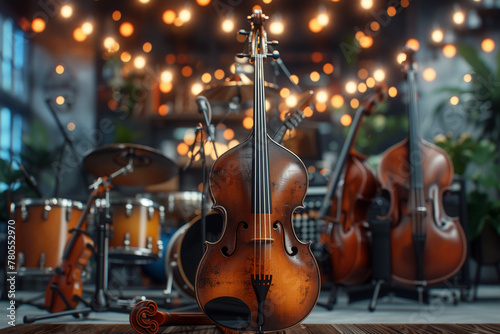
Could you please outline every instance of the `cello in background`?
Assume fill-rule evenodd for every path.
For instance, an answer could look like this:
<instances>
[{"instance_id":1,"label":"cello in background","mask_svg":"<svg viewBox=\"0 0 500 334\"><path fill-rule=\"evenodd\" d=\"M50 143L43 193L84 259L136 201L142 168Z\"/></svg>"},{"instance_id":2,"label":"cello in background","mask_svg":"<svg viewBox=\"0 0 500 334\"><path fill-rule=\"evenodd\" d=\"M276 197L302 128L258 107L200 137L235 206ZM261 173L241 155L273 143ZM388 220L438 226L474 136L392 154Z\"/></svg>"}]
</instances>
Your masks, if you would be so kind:
<instances>
[{"instance_id":1,"label":"cello in background","mask_svg":"<svg viewBox=\"0 0 500 334\"><path fill-rule=\"evenodd\" d=\"M450 158L442 149L422 139L419 132L416 84L412 50L408 50L405 65L408 90L409 133L407 138L390 148L383 154L378 171L381 187L388 192L390 199L390 207L386 218L391 220L391 270L393 281L407 285L424 286L446 280L459 271L466 259L467 243L463 229L457 218L450 218L444 211L442 200L443 194L451 185L454 174L453 166Z\"/></svg>"},{"instance_id":2,"label":"cello in background","mask_svg":"<svg viewBox=\"0 0 500 334\"><path fill-rule=\"evenodd\" d=\"M309 243L302 243L297 239L292 226L292 216L295 209L302 206L308 186L308 176L305 166L297 156L272 140L267 133L264 82L264 61L267 57L267 39L263 24L268 18L256 9L251 16L252 30L249 34L249 55L239 55L250 57L255 66L254 95L254 128L247 140L223 154L212 166L209 182L215 209L223 215L224 225L222 237L215 243L206 242L206 250L197 270L195 289L198 305L209 318L226 329L258 333L281 330L299 323L311 312L317 301L320 290L320 274ZM280 55L273 53L273 59Z\"/></svg>"},{"instance_id":3,"label":"cello in background","mask_svg":"<svg viewBox=\"0 0 500 334\"><path fill-rule=\"evenodd\" d=\"M377 87L375 93L370 96L356 112L344 145L334 167L332 180L329 185L317 218L326 222L326 229L321 233L320 242L327 247L331 264L331 275L334 283L350 286L363 283L369 276L371 272L370 249L371 242L369 226L367 220L367 212L372 199L377 193L379 186L373 170L366 164L364 156L355 151L354 145L362 119L366 115L370 115L376 103L383 100L382 87Z\"/></svg>"}]
</instances>

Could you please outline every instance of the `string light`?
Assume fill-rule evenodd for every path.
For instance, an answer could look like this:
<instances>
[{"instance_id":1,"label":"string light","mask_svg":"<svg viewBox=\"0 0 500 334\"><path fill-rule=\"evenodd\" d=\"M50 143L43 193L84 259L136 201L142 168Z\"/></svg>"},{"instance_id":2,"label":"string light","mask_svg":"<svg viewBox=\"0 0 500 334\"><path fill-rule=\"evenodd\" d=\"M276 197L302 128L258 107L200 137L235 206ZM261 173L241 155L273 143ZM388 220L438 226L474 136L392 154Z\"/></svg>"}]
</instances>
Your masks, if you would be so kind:
<instances>
[{"instance_id":1,"label":"string light","mask_svg":"<svg viewBox=\"0 0 500 334\"><path fill-rule=\"evenodd\" d=\"M311 117L313 115L313 111L308 105L305 109L304 107L303 113L305 117Z\"/></svg>"},{"instance_id":2,"label":"string light","mask_svg":"<svg viewBox=\"0 0 500 334\"><path fill-rule=\"evenodd\" d=\"M312 73L311 71L310 77L311 81L315 82L319 81L320 77L320 75L317 71L313 71Z\"/></svg>"},{"instance_id":3,"label":"string light","mask_svg":"<svg viewBox=\"0 0 500 334\"><path fill-rule=\"evenodd\" d=\"M46 26L46 22L42 19L40 18L36 18L32 21L31 26L32 30L37 33L40 33L44 31Z\"/></svg>"},{"instance_id":4,"label":"string light","mask_svg":"<svg viewBox=\"0 0 500 334\"><path fill-rule=\"evenodd\" d=\"M194 83L191 88L191 91L193 95L197 95L203 90L203 86L199 83Z\"/></svg>"},{"instance_id":5,"label":"string light","mask_svg":"<svg viewBox=\"0 0 500 334\"><path fill-rule=\"evenodd\" d=\"M375 80L375 81L379 82L384 81L385 77L385 71L381 69L377 69L376 71L375 69L373 76Z\"/></svg>"},{"instance_id":6,"label":"string light","mask_svg":"<svg viewBox=\"0 0 500 334\"><path fill-rule=\"evenodd\" d=\"M223 31L227 33L229 33L233 31L234 29L234 22L232 19L228 18L227 18L225 19L224 19L221 26Z\"/></svg>"},{"instance_id":7,"label":"string light","mask_svg":"<svg viewBox=\"0 0 500 334\"><path fill-rule=\"evenodd\" d=\"M437 75L435 69L431 67L429 67L425 69L424 70L422 73L424 80L428 81L429 82L434 81Z\"/></svg>"},{"instance_id":8,"label":"string light","mask_svg":"<svg viewBox=\"0 0 500 334\"><path fill-rule=\"evenodd\" d=\"M247 129L252 129L253 125L254 121L253 123L253 118L248 116L243 119L243 123L242 123L244 128Z\"/></svg>"},{"instance_id":9,"label":"string light","mask_svg":"<svg viewBox=\"0 0 500 334\"><path fill-rule=\"evenodd\" d=\"M328 95L326 91L319 91L318 93L317 91L316 98L317 102L324 103L326 103L328 99Z\"/></svg>"},{"instance_id":10,"label":"string light","mask_svg":"<svg viewBox=\"0 0 500 334\"><path fill-rule=\"evenodd\" d=\"M120 34L125 37L128 37L132 35L134 31L134 26L129 22L124 22L120 25L119 30Z\"/></svg>"},{"instance_id":11,"label":"string light","mask_svg":"<svg viewBox=\"0 0 500 334\"><path fill-rule=\"evenodd\" d=\"M210 4L211 0L196 0L197 4L201 6L208 6L206 5Z\"/></svg>"},{"instance_id":12,"label":"string light","mask_svg":"<svg viewBox=\"0 0 500 334\"><path fill-rule=\"evenodd\" d=\"M346 83L345 88L346 92L350 94L354 94L356 92L357 88L357 86L355 82L354 81L350 81Z\"/></svg>"},{"instance_id":13,"label":"string light","mask_svg":"<svg viewBox=\"0 0 500 334\"><path fill-rule=\"evenodd\" d=\"M370 77L366 79L366 83L369 88L373 88L374 87L376 82L374 78L372 77Z\"/></svg>"},{"instance_id":14,"label":"string light","mask_svg":"<svg viewBox=\"0 0 500 334\"><path fill-rule=\"evenodd\" d=\"M125 61L125 63L130 61L131 59L131 54L128 52L125 51L121 53L120 58L124 63Z\"/></svg>"},{"instance_id":15,"label":"string light","mask_svg":"<svg viewBox=\"0 0 500 334\"><path fill-rule=\"evenodd\" d=\"M166 70L162 72L160 76L162 82L171 82L173 79L173 75L171 71L167 70Z\"/></svg>"},{"instance_id":16,"label":"string light","mask_svg":"<svg viewBox=\"0 0 500 334\"><path fill-rule=\"evenodd\" d=\"M115 21L119 21L121 18L121 12L117 10L115 10L112 14L112 19Z\"/></svg>"},{"instance_id":17,"label":"string light","mask_svg":"<svg viewBox=\"0 0 500 334\"><path fill-rule=\"evenodd\" d=\"M167 24L173 24L176 18L176 13L172 10L167 10L163 13L162 17L163 21Z\"/></svg>"},{"instance_id":18,"label":"string light","mask_svg":"<svg viewBox=\"0 0 500 334\"><path fill-rule=\"evenodd\" d=\"M87 36L88 35L84 34L81 28L82 27L78 27L74 29L73 34L73 38L78 42L82 42L86 40Z\"/></svg>"},{"instance_id":19,"label":"string light","mask_svg":"<svg viewBox=\"0 0 500 334\"><path fill-rule=\"evenodd\" d=\"M329 63L325 63L323 66L323 72L326 74L332 74L334 70L334 66L333 65Z\"/></svg>"},{"instance_id":20,"label":"string light","mask_svg":"<svg viewBox=\"0 0 500 334\"><path fill-rule=\"evenodd\" d=\"M447 58L453 58L456 54L456 48L454 45L450 44L444 46L442 52L443 50L443 55Z\"/></svg>"},{"instance_id":21,"label":"string light","mask_svg":"<svg viewBox=\"0 0 500 334\"><path fill-rule=\"evenodd\" d=\"M346 114L345 114L341 116L340 121L341 124L346 127L350 125L351 125L352 121L352 117L350 115Z\"/></svg>"},{"instance_id":22,"label":"string light","mask_svg":"<svg viewBox=\"0 0 500 334\"><path fill-rule=\"evenodd\" d=\"M88 21L87 21L83 23L81 29L82 27L82 32L86 35L90 35L93 31L94 28L92 23Z\"/></svg>"},{"instance_id":23,"label":"string light","mask_svg":"<svg viewBox=\"0 0 500 334\"><path fill-rule=\"evenodd\" d=\"M334 94L336 95L333 95L330 102L331 102L332 107L337 108L337 109L342 107L344 104L344 100L343 96L339 94Z\"/></svg>"},{"instance_id":24,"label":"string light","mask_svg":"<svg viewBox=\"0 0 500 334\"><path fill-rule=\"evenodd\" d=\"M388 95L393 98L397 96L398 90L397 92L397 88L392 86L388 90Z\"/></svg>"},{"instance_id":25,"label":"string light","mask_svg":"<svg viewBox=\"0 0 500 334\"><path fill-rule=\"evenodd\" d=\"M152 44L149 42L145 42L143 45L143 50L146 54L147 53L151 52L152 48Z\"/></svg>"},{"instance_id":26,"label":"string light","mask_svg":"<svg viewBox=\"0 0 500 334\"><path fill-rule=\"evenodd\" d=\"M56 66L55 70L57 74L63 74L65 70L64 66L60 64Z\"/></svg>"},{"instance_id":27,"label":"string light","mask_svg":"<svg viewBox=\"0 0 500 334\"><path fill-rule=\"evenodd\" d=\"M234 138L234 131L232 129L228 128L224 130L223 135L224 139L228 140L228 141Z\"/></svg>"},{"instance_id":28,"label":"string light","mask_svg":"<svg viewBox=\"0 0 500 334\"><path fill-rule=\"evenodd\" d=\"M283 98L287 98L290 94L290 90L287 88L285 87L280 90L280 96Z\"/></svg>"},{"instance_id":29,"label":"string light","mask_svg":"<svg viewBox=\"0 0 500 334\"><path fill-rule=\"evenodd\" d=\"M172 82L160 82L159 87L161 92L166 94L170 92L172 90L173 86Z\"/></svg>"},{"instance_id":30,"label":"string light","mask_svg":"<svg viewBox=\"0 0 500 334\"><path fill-rule=\"evenodd\" d=\"M365 83L361 82L362 83L359 83L357 88L360 93L363 93L367 91L367 85Z\"/></svg>"},{"instance_id":31,"label":"string light","mask_svg":"<svg viewBox=\"0 0 500 334\"><path fill-rule=\"evenodd\" d=\"M495 42L490 38L485 38L487 39L483 39L483 40L481 43L481 48L484 52L488 53L492 52L495 48Z\"/></svg>"},{"instance_id":32,"label":"string light","mask_svg":"<svg viewBox=\"0 0 500 334\"><path fill-rule=\"evenodd\" d=\"M74 131L76 127L75 123L73 122L69 122L67 125L67 129L70 131Z\"/></svg>"},{"instance_id":33,"label":"string light","mask_svg":"<svg viewBox=\"0 0 500 334\"><path fill-rule=\"evenodd\" d=\"M456 6L454 11L452 17L453 22L457 25L462 25L465 21L465 15L464 11L461 10L460 7Z\"/></svg>"},{"instance_id":34,"label":"string light","mask_svg":"<svg viewBox=\"0 0 500 334\"><path fill-rule=\"evenodd\" d=\"M182 142L177 145L177 153L181 156L185 156L189 151L189 147L186 143Z\"/></svg>"},{"instance_id":35,"label":"string light","mask_svg":"<svg viewBox=\"0 0 500 334\"><path fill-rule=\"evenodd\" d=\"M169 110L169 109L168 105L164 104L163 104L159 106L158 110L158 114L162 116L166 116L168 114Z\"/></svg>"},{"instance_id":36,"label":"string light","mask_svg":"<svg viewBox=\"0 0 500 334\"><path fill-rule=\"evenodd\" d=\"M60 12L61 16L66 19L71 17L73 13L73 9L72 6L66 4L61 7Z\"/></svg>"},{"instance_id":37,"label":"string light","mask_svg":"<svg viewBox=\"0 0 500 334\"><path fill-rule=\"evenodd\" d=\"M212 77L210 73L206 72L207 73L203 73L201 77L201 81L205 83L209 83L212 79Z\"/></svg>"},{"instance_id":38,"label":"string light","mask_svg":"<svg viewBox=\"0 0 500 334\"><path fill-rule=\"evenodd\" d=\"M279 35L283 33L284 31L284 26L283 22L279 21L273 21L270 25L270 32L274 35Z\"/></svg>"},{"instance_id":39,"label":"string light","mask_svg":"<svg viewBox=\"0 0 500 334\"><path fill-rule=\"evenodd\" d=\"M318 21L319 20L315 17L310 20L308 25L311 32L316 33L320 33L318 32L322 31L323 27Z\"/></svg>"},{"instance_id":40,"label":"string light","mask_svg":"<svg viewBox=\"0 0 500 334\"><path fill-rule=\"evenodd\" d=\"M435 43L441 43L444 39L444 33L442 29L438 28L437 28L433 30L431 34L431 40Z\"/></svg>"},{"instance_id":41,"label":"string light","mask_svg":"<svg viewBox=\"0 0 500 334\"><path fill-rule=\"evenodd\" d=\"M221 69L217 69L214 73L214 77L218 80L222 80L225 76L225 72Z\"/></svg>"},{"instance_id":42,"label":"string light","mask_svg":"<svg viewBox=\"0 0 500 334\"><path fill-rule=\"evenodd\" d=\"M184 23L190 21L191 17L191 11L188 9L184 9L179 12L179 19Z\"/></svg>"},{"instance_id":43,"label":"string light","mask_svg":"<svg viewBox=\"0 0 500 334\"><path fill-rule=\"evenodd\" d=\"M464 81L468 83L469 82L471 82L472 78L471 74L465 74L463 78Z\"/></svg>"},{"instance_id":44,"label":"string light","mask_svg":"<svg viewBox=\"0 0 500 334\"><path fill-rule=\"evenodd\" d=\"M297 102L297 97L295 95L291 95L287 97L285 101L287 106L291 108L292 108L296 106L298 101Z\"/></svg>"},{"instance_id":45,"label":"string light","mask_svg":"<svg viewBox=\"0 0 500 334\"><path fill-rule=\"evenodd\" d=\"M350 104L351 108L355 109L359 107L360 104L358 99L354 98L352 100L351 98Z\"/></svg>"},{"instance_id":46,"label":"string light","mask_svg":"<svg viewBox=\"0 0 500 334\"><path fill-rule=\"evenodd\" d=\"M420 47L420 44L418 40L413 38L411 38L406 42L406 46L410 48L415 51L418 51Z\"/></svg>"},{"instance_id":47,"label":"string light","mask_svg":"<svg viewBox=\"0 0 500 334\"><path fill-rule=\"evenodd\" d=\"M456 96L452 96L450 99L450 104L455 105L457 105L459 102L459 98Z\"/></svg>"},{"instance_id":48,"label":"string light","mask_svg":"<svg viewBox=\"0 0 500 334\"><path fill-rule=\"evenodd\" d=\"M143 69L145 67L146 63L146 59L142 56L137 56L134 60L134 66L138 69Z\"/></svg>"},{"instance_id":49,"label":"string light","mask_svg":"<svg viewBox=\"0 0 500 334\"><path fill-rule=\"evenodd\" d=\"M58 105L63 105L65 102L65 98L62 96L57 96L55 100Z\"/></svg>"},{"instance_id":50,"label":"string light","mask_svg":"<svg viewBox=\"0 0 500 334\"><path fill-rule=\"evenodd\" d=\"M297 75L292 74L290 77L291 81L295 83L296 84L298 84L299 83L299 79Z\"/></svg>"}]
</instances>

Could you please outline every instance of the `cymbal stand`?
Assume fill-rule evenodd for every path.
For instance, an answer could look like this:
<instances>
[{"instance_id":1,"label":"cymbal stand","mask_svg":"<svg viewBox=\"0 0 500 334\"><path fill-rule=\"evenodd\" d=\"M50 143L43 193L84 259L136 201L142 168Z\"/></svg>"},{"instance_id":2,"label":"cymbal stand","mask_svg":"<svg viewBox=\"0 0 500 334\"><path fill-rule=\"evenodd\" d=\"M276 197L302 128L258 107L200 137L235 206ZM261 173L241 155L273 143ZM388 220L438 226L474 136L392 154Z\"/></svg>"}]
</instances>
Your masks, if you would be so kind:
<instances>
[{"instance_id":1,"label":"cymbal stand","mask_svg":"<svg viewBox=\"0 0 500 334\"><path fill-rule=\"evenodd\" d=\"M183 171L186 171L191 165L198 154L202 163L202 188L201 192L202 196L201 201L201 219L202 239L201 252L204 253L205 249L204 241L206 240L206 189L207 177L206 162L205 145L207 142L211 142L216 156L218 159L215 143L215 137L213 125L211 124L211 107L205 96L199 96L196 101L199 107L200 113L203 113L206 125L199 123L196 128L195 139L190 149L191 157L187 164L184 166ZM165 296L165 300L167 307L171 305L171 299L173 283L173 275L170 262L166 264L167 278L167 283L164 292ZM196 138L200 138L199 147L198 151L195 152L196 143Z\"/></svg>"},{"instance_id":2,"label":"cymbal stand","mask_svg":"<svg viewBox=\"0 0 500 334\"><path fill-rule=\"evenodd\" d=\"M89 211L90 205L94 202L97 197L104 197L105 201L104 207L99 207L97 245L96 260L96 282L94 295L89 303L81 297L76 295L72 297L87 306L85 308L65 310L65 311L33 316L26 315L23 320L24 323L32 323L39 320L54 318L62 316L71 315L77 318L81 315L87 315L91 312L120 311L124 311L124 308L114 308L110 307L110 299L118 302L118 298L113 297L108 290L108 251L109 227L112 223L110 204L109 191L112 186L112 179L122 174L131 173L134 171L133 164L133 156L131 156L127 165L108 176L100 177L88 188L93 189L89 197L86 207L80 219L85 219ZM130 300L131 308L135 304L136 300ZM55 291L61 295L62 293Z\"/></svg>"}]
</instances>

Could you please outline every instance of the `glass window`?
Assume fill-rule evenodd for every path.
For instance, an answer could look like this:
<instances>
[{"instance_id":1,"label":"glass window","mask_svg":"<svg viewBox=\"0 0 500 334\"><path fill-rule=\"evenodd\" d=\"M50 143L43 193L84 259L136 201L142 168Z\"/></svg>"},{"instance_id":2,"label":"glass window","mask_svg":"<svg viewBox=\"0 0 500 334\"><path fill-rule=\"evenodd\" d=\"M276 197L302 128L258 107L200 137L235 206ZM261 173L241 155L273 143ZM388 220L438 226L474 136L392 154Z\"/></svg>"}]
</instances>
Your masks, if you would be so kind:
<instances>
[{"instance_id":1,"label":"glass window","mask_svg":"<svg viewBox=\"0 0 500 334\"><path fill-rule=\"evenodd\" d=\"M10 160L10 156L9 151L11 147L11 111L7 108L3 107L0 111L0 126L1 130L0 137L0 158L7 160Z\"/></svg>"}]
</instances>

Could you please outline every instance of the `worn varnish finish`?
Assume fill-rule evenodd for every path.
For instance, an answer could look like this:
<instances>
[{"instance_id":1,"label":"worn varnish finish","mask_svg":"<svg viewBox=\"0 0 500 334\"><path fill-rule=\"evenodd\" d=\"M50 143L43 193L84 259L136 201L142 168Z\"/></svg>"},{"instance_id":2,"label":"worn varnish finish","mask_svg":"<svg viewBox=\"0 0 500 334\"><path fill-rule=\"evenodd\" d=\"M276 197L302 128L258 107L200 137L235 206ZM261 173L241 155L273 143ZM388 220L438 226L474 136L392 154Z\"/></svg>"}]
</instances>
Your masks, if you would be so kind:
<instances>
[{"instance_id":1,"label":"worn varnish finish","mask_svg":"<svg viewBox=\"0 0 500 334\"><path fill-rule=\"evenodd\" d=\"M500 324L301 324L283 331L284 334L355 334L403 334L424 333L469 334L473 333L482 334L500 333ZM114 334L137 334L130 325L122 324L20 324L14 327L1 329L2 334L81 334L85 333ZM165 334L169 333L186 334L224 334L224 332L213 325L208 325L196 326L193 325L189 326L181 326L161 327L158 333Z\"/></svg>"}]
</instances>

